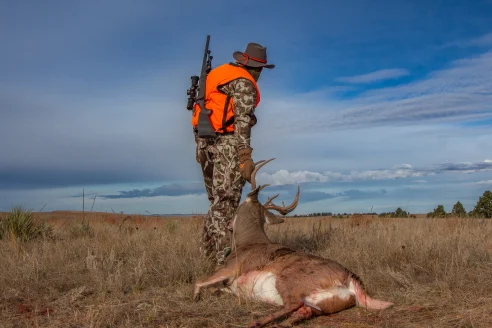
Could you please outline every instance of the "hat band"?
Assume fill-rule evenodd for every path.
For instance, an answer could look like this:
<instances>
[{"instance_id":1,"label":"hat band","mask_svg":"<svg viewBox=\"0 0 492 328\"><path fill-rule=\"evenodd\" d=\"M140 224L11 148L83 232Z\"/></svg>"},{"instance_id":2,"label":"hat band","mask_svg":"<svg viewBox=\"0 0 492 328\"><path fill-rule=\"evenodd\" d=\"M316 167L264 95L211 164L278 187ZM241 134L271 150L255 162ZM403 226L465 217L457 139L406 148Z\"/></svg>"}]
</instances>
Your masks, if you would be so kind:
<instances>
[{"instance_id":1,"label":"hat band","mask_svg":"<svg viewBox=\"0 0 492 328\"><path fill-rule=\"evenodd\" d=\"M252 57L251 57L245 53L242 53L243 59L238 60L238 62L245 62L241 64L244 64L245 66L250 58L251 60L266 64L267 62L267 60L263 60L258 58Z\"/></svg>"}]
</instances>

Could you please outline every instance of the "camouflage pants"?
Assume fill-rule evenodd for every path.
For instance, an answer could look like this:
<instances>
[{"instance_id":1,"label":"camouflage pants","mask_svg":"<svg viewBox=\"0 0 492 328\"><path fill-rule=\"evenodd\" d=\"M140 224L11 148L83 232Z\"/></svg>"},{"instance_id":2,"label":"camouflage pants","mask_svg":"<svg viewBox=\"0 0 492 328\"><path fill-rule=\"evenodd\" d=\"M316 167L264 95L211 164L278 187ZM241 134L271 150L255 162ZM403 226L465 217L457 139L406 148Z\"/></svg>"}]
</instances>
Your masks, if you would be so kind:
<instances>
[{"instance_id":1,"label":"camouflage pants","mask_svg":"<svg viewBox=\"0 0 492 328\"><path fill-rule=\"evenodd\" d=\"M205 221L202 237L202 253L220 265L224 262L225 258L231 250L230 239L230 232L227 226L229 222L233 217L239 205L243 188L245 181L241 176L239 169L239 160L237 152L237 143L236 138L232 135L221 136L212 141L208 141L205 139L196 138L197 149L196 150L196 157L197 161L201 166L205 185L210 205Z\"/></svg>"}]
</instances>

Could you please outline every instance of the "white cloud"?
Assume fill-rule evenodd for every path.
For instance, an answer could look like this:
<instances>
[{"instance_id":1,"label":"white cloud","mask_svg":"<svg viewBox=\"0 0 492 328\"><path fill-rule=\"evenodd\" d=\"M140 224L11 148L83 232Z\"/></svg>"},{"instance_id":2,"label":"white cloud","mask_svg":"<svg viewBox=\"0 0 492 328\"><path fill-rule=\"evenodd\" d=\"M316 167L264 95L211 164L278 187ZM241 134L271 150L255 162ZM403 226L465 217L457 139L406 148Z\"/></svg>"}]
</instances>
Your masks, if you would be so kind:
<instances>
[{"instance_id":1,"label":"white cloud","mask_svg":"<svg viewBox=\"0 0 492 328\"><path fill-rule=\"evenodd\" d=\"M476 38L474 38L470 40L460 40L447 43L439 47L440 48L442 49L452 47L464 48L469 47L487 47L492 45L492 33L488 33Z\"/></svg>"},{"instance_id":2,"label":"white cloud","mask_svg":"<svg viewBox=\"0 0 492 328\"><path fill-rule=\"evenodd\" d=\"M398 164L400 165L396 165L391 168L393 169L412 169L412 165L410 164Z\"/></svg>"},{"instance_id":3,"label":"white cloud","mask_svg":"<svg viewBox=\"0 0 492 328\"><path fill-rule=\"evenodd\" d=\"M357 180L379 180L394 179L414 177L420 177L429 175L434 174L433 172L417 171L409 169L401 169L393 170L389 169L387 170L370 170L359 172L353 173L348 176L348 180L352 181Z\"/></svg>"},{"instance_id":4,"label":"white cloud","mask_svg":"<svg viewBox=\"0 0 492 328\"><path fill-rule=\"evenodd\" d=\"M331 178L329 175L316 172L303 171L293 172L289 172L286 170L280 170L270 175L264 173L264 174L259 175L259 179L264 179L272 182L267 182L273 185L294 184L298 183L313 182L327 182L331 180Z\"/></svg>"},{"instance_id":5,"label":"white cloud","mask_svg":"<svg viewBox=\"0 0 492 328\"><path fill-rule=\"evenodd\" d=\"M273 185L280 185L295 184L313 182L322 182L341 181L346 182L369 181L389 180L421 177L434 175L445 172L470 173L492 171L492 166L485 162L482 163L461 163L455 164L451 163L439 165L431 168L413 169L410 164L397 165L390 169L354 171L347 173L327 171L321 173L317 172L304 171L290 172L286 170L280 170L272 174L266 173L260 173L257 180ZM427 182L424 180L417 180L414 182Z\"/></svg>"},{"instance_id":6,"label":"white cloud","mask_svg":"<svg viewBox=\"0 0 492 328\"><path fill-rule=\"evenodd\" d=\"M422 172L405 169L393 170L389 169L387 170L369 170L358 172L344 173L328 171L322 173L305 171L289 172L286 170L281 170L272 174L262 173L258 175L258 180L273 185L298 184L298 183L319 182L342 181L352 182L354 181L377 180L396 179L400 178L417 177L425 176L432 174L429 172Z\"/></svg>"},{"instance_id":7,"label":"white cloud","mask_svg":"<svg viewBox=\"0 0 492 328\"><path fill-rule=\"evenodd\" d=\"M484 180L476 182L475 183L475 184L480 185L492 185L492 180Z\"/></svg>"},{"instance_id":8,"label":"white cloud","mask_svg":"<svg viewBox=\"0 0 492 328\"><path fill-rule=\"evenodd\" d=\"M391 79L396 79L401 77L410 75L409 71L405 69L384 69L361 75L354 76L348 77L340 77L336 79L336 81L354 84L363 84L381 81Z\"/></svg>"},{"instance_id":9,"label":"white cloud","mask_svg":"<svg viewBox=\"0 0 492 328\"><path fill-rule=\"evenodd\" d=\"M492 45L492 33L489 33L482 36L469 41L468 44L468 45L473 46L488 46Z\"/></svg>"}]
</instances>

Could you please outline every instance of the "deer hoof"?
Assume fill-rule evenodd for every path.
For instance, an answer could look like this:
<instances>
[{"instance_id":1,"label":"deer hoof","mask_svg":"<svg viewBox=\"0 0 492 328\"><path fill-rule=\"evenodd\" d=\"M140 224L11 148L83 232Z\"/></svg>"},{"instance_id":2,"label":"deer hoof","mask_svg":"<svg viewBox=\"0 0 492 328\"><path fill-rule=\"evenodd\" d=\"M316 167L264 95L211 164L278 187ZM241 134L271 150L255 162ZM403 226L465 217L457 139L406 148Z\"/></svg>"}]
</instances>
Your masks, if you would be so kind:
<instances>
[{"instance_id":1,"label":"deer hoof","mask_svg":"<svg viewBox=\"0 0 492 328\"><path fill-rule=\"evenodd\" d=\"M200 292L195 291L193 294L193 298L192 296L194 302L198 302L200 299Z\"/></svg>"}]
</instances>

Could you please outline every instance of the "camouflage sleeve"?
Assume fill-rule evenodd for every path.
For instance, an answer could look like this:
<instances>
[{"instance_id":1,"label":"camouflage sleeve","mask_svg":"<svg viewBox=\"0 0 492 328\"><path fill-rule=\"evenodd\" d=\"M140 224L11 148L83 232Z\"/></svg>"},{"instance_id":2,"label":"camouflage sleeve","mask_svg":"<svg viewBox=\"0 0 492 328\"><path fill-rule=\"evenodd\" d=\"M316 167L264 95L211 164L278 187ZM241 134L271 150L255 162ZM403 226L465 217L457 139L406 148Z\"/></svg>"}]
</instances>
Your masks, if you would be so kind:
<instances>
[{"instance_id":1,"label":"camouflage sleeve","mask_svg":"<svg viewBox=\"0 0 492 328\"><path fill-rule=\"evenodd\" d=\"M255 111L256 97L256 90L252 82L244 78L240 78L233 81L222 87L221 90L232 97L234 104L234 133L238 141L238 149L241 149L250 147L250 142L251 128L254 123L252 123L252 117Z\"/></svg>"}]
</instances>

